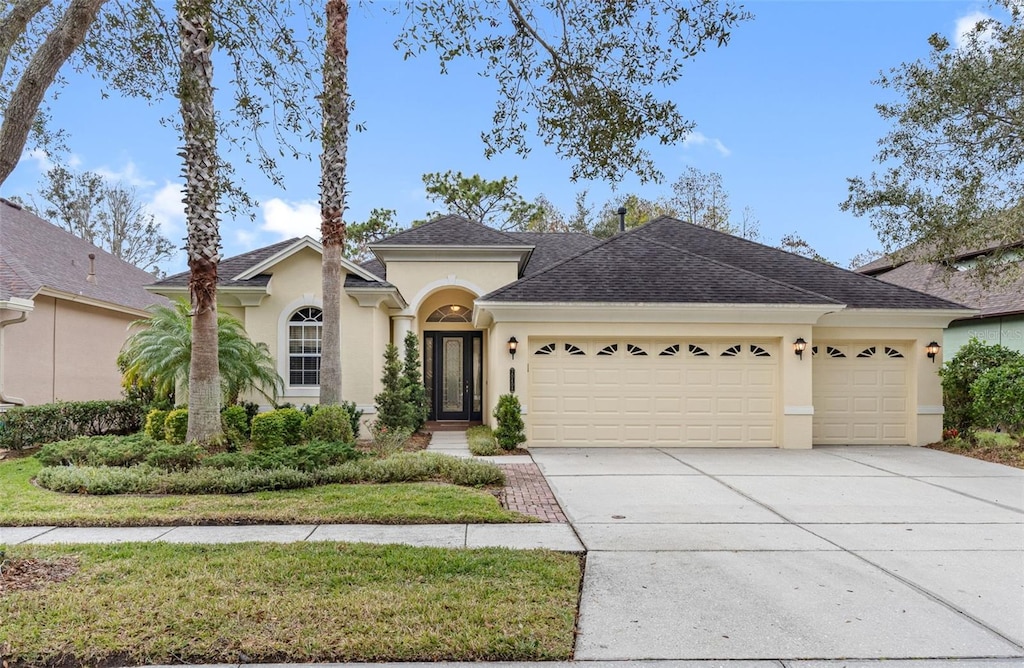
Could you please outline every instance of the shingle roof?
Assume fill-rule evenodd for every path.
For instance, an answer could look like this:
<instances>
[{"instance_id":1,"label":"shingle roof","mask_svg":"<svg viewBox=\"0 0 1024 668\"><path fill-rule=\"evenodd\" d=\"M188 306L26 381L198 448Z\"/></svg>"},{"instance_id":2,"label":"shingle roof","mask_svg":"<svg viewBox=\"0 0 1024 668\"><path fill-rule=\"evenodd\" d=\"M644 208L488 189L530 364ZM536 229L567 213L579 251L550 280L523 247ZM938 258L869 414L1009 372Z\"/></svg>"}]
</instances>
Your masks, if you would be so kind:
<instances>
[{"instance_id":1,"label":"shingle roof","mask_svg":"<svg viewBox=\"0 0 1024 668\"><path fill-rule=\"evenodd\" d=\"M165 302L164 298L149 293L143 287L153 281L153 275L128 263L72 234L5 200L0 199L0 300L12 297L31 299L43 288L81 296L115 305L141 310L152 304ZM88 281L90 252L95 255L95 282Z\"/></svg>"},{"instance_id":2,"label":"shingle roof","mask_svg":"<svg viewBox=\"0 0 1024 668\"><path fill-rule=\"evenodd\" d=\"M456 215L448 215L433 220L417 227L414 227L375 243L374 246L403 245L448 246L523 246L522 241L509 234Z\"/></svg>"},{"instance_id":3,"label":"shingle roof","mask_svg":"<svg viewBox=\"0 0 1024 668\"><path fill-rule=\"evenodd\" d=\"M698 303L836 304L833 300L797 287L781 283L636 234L624 234L612 238L578 255L481 297L482 301L529 302Z\"/></svg>"},{"instance_id":4,"label":"shingle roof","mask_svg":"<svg viewBox=\"0 0 1024 668\"><path fill-rule=\"evenodd\" d=\"M600 240L587 234L570 232L508 232L508 234L526 245L531 245L535 246L524 272L524 276L532 275L564 260L579 254L599 244Z\"/></svg>"},{"instance_id":5,"label":"shingle roof","mask_svg":"<svg viewBox=\"0 0 1024 668\"><path fill-rule=\"evenodd\" d=\"M983 287L969 275L951 270L939 264L930 264L915 262L907 262L889 271L877 274L875 279L927 293L942 298L961 303L979 311L978 317L988 317L1024 313L1024 277L1006 284L995 283Z\"/></svg>"},{"instance_id":6,"label":"shingle roof","mask_svg":"<svg viewBox=\"0 0 1024 668\"><path fill-rule=\"evenodd\" d=\"M233 278L298 242L300 238L296 237L235 256L222 259L218 265L218 285L223 286L265 286L269 280L269 275L262 274L246 280L236 282ZM188 287L189 271L170 276L153 284L156 287Z\"/></svg>"}]
</instances>

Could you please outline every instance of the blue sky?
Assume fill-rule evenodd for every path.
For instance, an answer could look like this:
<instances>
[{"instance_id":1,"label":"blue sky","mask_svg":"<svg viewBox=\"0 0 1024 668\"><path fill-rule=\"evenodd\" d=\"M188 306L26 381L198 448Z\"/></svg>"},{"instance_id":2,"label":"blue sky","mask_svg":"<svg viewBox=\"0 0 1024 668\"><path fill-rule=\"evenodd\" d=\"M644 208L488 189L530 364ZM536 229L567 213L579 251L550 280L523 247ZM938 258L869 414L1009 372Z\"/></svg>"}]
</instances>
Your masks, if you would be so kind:
<instances>
[{"instance_id":1,"label":"blue sky","mask_svg":"<svg viewBox=\"0 0 1024 668\"><path fill-rule=\"evenodd\" d=\"M982 4L950 0L945 2L754 2L747 5L756 17L735 29L730 46L705 53L690 63L682 81L665 92L698 127L686 145L656 148L656 162L670 184L687 166L720 173L737 217L746 205L752 209L769 244L790 232L798 233L822 254L844 265L855 253L881 246L867 220L839 211L838 205L846 196L846 177L870 173L877 141L887 130L873 108L887 93L871 83L881 71L928 54L927 37L936 32L954 39L959 30L977 20ZM352 134L348 158L350 220L364 220L373 207L395 208L403 226L433 208L424 197L421 174L451 169L492 178L518 176L521 193L529 199L541 194L569 212L577 191L587 188L597 207L618 192L636 192L650 198L669 193L669 183L640 185L634 178L618 184L570 182L570 167L537 141L526 159L512 154L485 160L479 134L488 129L496 92L491 82L476 75L472 61L456 66L443 76L430 54L406 61L391 47L401 22L378 8L354 7L350 21L350 86L357 105L352 121L366 124L368 131ZM185 236L179 178L178 138L157 119L174 108L154 109L136 100L101 98L99 85L87 77L70 74L68 85L53 105L55 123L67 131L73 163L134 185L175 243ZM293 236L318 234L318 158L284 161L285 190L276 187L254 170L238 165L239 175L260 205L255 218L223 219L221 228L225 256ZM25 157L3 187L5 197L33 193L48 157L37 152ZM184 269L183 253L164 267L171 272Z\"/></svg>"}]
</instances>

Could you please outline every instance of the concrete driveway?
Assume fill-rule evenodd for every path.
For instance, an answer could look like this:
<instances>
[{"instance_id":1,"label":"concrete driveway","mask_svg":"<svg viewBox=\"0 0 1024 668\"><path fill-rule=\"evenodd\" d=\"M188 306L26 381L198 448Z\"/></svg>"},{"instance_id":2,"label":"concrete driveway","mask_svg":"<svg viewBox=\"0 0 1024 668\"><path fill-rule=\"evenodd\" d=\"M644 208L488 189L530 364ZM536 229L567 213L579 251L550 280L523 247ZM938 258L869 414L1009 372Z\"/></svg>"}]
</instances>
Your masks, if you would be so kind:
<instances>
[{"instance_id":1,"label":"concrete driveway","mask_svg":"<svg viewBox=\"0 0 1024 668\"><path fill-rule=\"evenodd\" d=\"M575 659L583 660L666 659L930 659L1024 657L1024 471L931 450L905 447L824 447L808 451L679 449L537 449L532 452L588 551Z\"/></svg>"}]
</instances>

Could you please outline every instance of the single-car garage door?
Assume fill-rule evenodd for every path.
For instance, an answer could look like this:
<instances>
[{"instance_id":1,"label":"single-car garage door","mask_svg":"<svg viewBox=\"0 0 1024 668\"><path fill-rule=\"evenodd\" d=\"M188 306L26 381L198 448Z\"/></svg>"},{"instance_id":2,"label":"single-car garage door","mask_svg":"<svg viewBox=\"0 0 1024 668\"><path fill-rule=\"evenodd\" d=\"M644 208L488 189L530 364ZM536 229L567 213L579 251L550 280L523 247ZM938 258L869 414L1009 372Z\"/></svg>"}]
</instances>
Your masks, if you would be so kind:
<instances>
[{"instance_id":1,"label":"single-car garage door","mask_svg":"<svg viewBox=\"0 0 1024 668\"><path fill-rule=\"evenodd\" d=\"M778 343L742 340L531 339L529 349L530 400L527 417L529 443L533 446L650 446L777 446L778 427Z\"/></svg>"},{"instance_id":2,"label":"single-car garage door","mask_svg":"<svg viewBox=\"0 0 1024 668\"><path fill-rule=\"evenodd\" d=\"M813 371L813 444L909 444L908 377L909 366L906 355L908 344L897 342L835 342L816 343L812 349Z\"/></svg>"}]
</instances>

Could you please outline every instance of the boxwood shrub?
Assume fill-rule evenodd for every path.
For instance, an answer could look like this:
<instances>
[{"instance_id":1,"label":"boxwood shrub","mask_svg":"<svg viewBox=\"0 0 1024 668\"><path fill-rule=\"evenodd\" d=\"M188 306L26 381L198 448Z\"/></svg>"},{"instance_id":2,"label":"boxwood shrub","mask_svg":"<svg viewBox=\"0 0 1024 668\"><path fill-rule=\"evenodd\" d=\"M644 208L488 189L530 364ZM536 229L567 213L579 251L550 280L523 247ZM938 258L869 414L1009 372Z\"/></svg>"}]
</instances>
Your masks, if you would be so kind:
<instances>
[{"instance_id":1,"label":"boxwood shrub","mask_svg":"<svg viewBox=\"0 0 1024 668\"><path fill-rule=\"evenodd\" d=\"M110 434L129 434L141 430L145 416L145 408L138 403L127 401L87 401L83 402L63 402L27 407L17 407L0 414L0 448L17 450L69 439L79 436L92 436Z\"/></svg>"},{"instance_id":2,"label":"boxwood shrub","mask_svg":"<svg viewBox=\"0 0 1024 668\"><path fill-rule=\"evenodd\" d=\"M149 437L155 440L165 440L165 422L169 411L158 409L153 409L148 412L145 423L144 431Z\"/></svg>"},{"instance_id":3,"label":"boxwood shrub","mask_svg":"<svg viewBox=\"0 0 1024 668\"><path fill-rule=\"evenodd\" d=\"M188 424L188 412L186 408L178 408L169 412L165 420L165 439L168 443L175 444L181 444L186 440Z\"/></svg>"}]
</instances>

